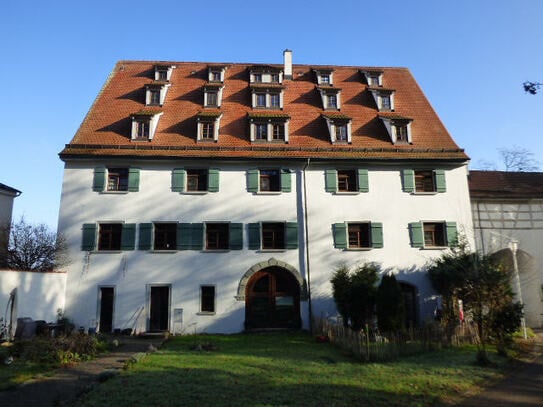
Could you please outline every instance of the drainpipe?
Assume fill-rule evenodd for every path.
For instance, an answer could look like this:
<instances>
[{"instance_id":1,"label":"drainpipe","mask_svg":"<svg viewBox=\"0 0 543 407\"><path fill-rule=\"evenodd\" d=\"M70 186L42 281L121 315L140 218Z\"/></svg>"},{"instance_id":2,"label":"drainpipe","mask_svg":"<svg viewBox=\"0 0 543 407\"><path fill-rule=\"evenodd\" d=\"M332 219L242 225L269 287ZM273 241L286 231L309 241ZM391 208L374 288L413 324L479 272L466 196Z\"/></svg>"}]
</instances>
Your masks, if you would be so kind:
<instances>
[{"instance_id":1,"label":"drainpipe","mask_svg":"<svg viewBox=\"0 0 543 407\"><path fill-rule=\"evenodd\" d=\"M303 182L304 204L304 212L305 234L305 249L306 263L307 285L308 310L309 318L309 329L312 334L312 310L311 293L310 270L309 248L308 225L307 193L306 178L306 170L311 162L309 157L303 169Z\"/></svg>"}]
</instances>

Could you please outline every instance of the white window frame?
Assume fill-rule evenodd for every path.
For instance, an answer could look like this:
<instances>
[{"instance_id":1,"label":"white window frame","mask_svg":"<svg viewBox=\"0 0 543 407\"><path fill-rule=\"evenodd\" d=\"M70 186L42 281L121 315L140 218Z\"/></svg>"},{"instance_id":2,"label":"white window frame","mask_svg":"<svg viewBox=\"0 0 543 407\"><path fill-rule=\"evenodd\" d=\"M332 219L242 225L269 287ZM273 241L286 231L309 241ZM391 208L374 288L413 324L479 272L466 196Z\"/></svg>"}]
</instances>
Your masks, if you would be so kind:
<instances>
[{"instance_id":1,"label":"white window frame","mask_svg":"<svg viewBox=\"0 0 543 407\"><path fill-rule=\"evenodd\" d=\"M174 65L155 65L154 70L154 79L157 81L161 81L165 80L169 82L171 79L172 71L177 67ZM160 76L160 72L163 72L166 71L166 78L161 80Z\"/></svg>"},{"instance_id":2,"label":"white window frame","mask_svg":"<svg viewBox=\"0 0 543 407\"><path fill-rule=\"evenodd\" d=\"M198 117L197 126L197 141L201 141L208 142L210 141L217 142L219 137L220 120L222 117L222 113L218 116L213 118L212 117L208 118L204 118ZM205 125L211 123L209 122L213 123L213 138L204 138L204 131Z\"/></svg>"},{"instance_id":3,"label":"white window frame","mask_svg":"<svg viewBox=\"0 0 543 407\"><path fill-rule=\"evenodd\" d=\"M145 102L147 106L162 106L164 103L166 96L168 90L170 86L170 84L156 85L152 84L146 86L146 100ZM152 95L153 91L155 91L158 90L159 92L159 102L158 104L154 103L152 103Z\"/></svg>"},{"instance_id":4,"label":"white window frame","mask_svg":"<svg viewBox=\"0 0 543 407\"><path fill-rule=\"evenodd\" d=\"M380 117L386 129L393 144L406 144L404 143L412 144L412 134L411 125L412 121L408 119L397 120L384 117ZM406 125L407 133L407 141L402 140L398 140L398 127L402 127Z\"/></svg>"},{"instance_id":5,"label":"white window frame","mask_svg":"<svg viewBox=\"0 0 543 407\"><path fill-rule=\"evenodd\" d=\"M321 97L323 105L323 109L326 110L340 110L341 108L341 90L321 89ZM336 107L330 106L330 99L331 95L335 97Z\"/></svg>"},{"instance_id":6,"label":"white window frame","mask_svg":"<svg viewBox=\"0 0 543 407\"><path fill-rule=\"evenodd\" d=\"M326 120L331 142L334 144L341 144L348 143L348 144L352 143L352 120L342 119L340 120L336 120L323 116ZM347 135L347 140L337 140L336 133L336 126L343 126L346 125Z\"/></svg>"},{"instance_id":7,"label":"white window frame","mask_svg":"<svg viewBox=\"0 0 543 407\"><path fill-rule=\"evenodd\" d=\"M281 142L288 143L289 133L289 121L287 118L285 121L279 120L268 120L264 119L260 120L256 119L252 119L250 123L250 138L251 142ZM283 129L284 139L273 139L273 125L283 125ZM266 126L266 138L257 138L257 126Z\"/></svg>"},{"instance_id":8,"label":"white window frame","mask_svg":"<svg viewBox=\"0 0 543 407\"><path fill-rule=\"evenodd\" d=\"M132 141L150 141L153 139L159 120L163 113L159 112L152 115L144 115L136 114L132 115L131 138ZM143 122L147 122L149 126L148 137L138 137L138 132L140 123L145 123Z\"/></svg>"}]
</instances>

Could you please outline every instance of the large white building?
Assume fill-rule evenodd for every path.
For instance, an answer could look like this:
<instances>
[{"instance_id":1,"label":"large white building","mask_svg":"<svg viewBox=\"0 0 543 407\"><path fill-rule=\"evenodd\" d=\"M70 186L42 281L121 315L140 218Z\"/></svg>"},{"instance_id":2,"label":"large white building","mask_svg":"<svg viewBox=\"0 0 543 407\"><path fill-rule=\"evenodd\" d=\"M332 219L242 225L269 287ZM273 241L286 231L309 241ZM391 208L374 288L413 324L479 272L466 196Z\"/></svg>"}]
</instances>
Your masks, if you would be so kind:
<instances>
[{"instance_id":1,"label":"large white building","mask_svg":"<svg viewBox=\"0 0 543 407\"><path fill-rule=\"evenodd\" d=\"M105 330L132 328L138 331L205 332L238 332L249 328L308 328L311 316L332 316L336 314L329 280L337 266L379 262L383 272L394 272L403 286L408 312L407 323L418 323L431 318L436 300L424 268L429 260L441 255L461 232L472 242L472 222L467 180L467 156L453 141L408 70L404 68L386 68L292 65L292 53L286 50L283 65L119 61L71 142L59 154L65 165L58 231L68 239L72 262L67 270L66 313L77 325Z\"/></svg>"}]
</instances>

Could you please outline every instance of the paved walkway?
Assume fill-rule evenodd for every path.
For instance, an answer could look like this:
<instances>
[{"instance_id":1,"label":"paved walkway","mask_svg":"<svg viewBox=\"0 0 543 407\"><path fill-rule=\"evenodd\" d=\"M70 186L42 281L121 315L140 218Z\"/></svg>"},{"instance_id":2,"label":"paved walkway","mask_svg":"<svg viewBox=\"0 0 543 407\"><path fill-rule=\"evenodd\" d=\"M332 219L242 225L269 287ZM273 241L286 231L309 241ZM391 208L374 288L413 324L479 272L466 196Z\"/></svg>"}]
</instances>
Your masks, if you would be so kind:
<instances>
[{"instance_id":1,"label":"paved walkway","mask_svg":"<svg viewBox=\"0 0 543 407\"><path fill-rule=\"evenodd\" d=\"M60 369L51 377L45 377L22 385L9 390L0 392L0 407L38 407L65 406L72 402L81 394L91 389L99 383L99 375L105 371L111 372L120 371L135 354L148 351L150 345L156 348L161 346L164 338L148 338L118 337L120 346L104 354L91 361L83 362L72 368Z\"/></svg>"}]
</instances>

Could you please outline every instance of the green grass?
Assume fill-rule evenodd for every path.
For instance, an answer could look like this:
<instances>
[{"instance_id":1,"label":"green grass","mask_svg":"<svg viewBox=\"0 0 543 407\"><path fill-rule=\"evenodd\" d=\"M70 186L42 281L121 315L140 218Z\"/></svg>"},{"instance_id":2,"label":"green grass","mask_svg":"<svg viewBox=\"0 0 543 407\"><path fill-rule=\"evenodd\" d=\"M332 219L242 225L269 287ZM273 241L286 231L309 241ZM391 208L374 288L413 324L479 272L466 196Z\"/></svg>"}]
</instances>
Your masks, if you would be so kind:
<instances>
[{"instance_id":1,"label":"green grass","mask_svg":"<svg viewBox=\"0 0 543 407\"><path fill-rule=\"evenodd\" d=\"M160 350L132 366L121 375L110 379L77 401L78 406L265 406L347 406L360 405L383 406L432 406L456 401L467 392L474 391L482 384L501 376L507 363L505 359L495 358L496 367L485 368L474 365L476 349L472 348L456 348L405 358L395 362L363 364L355 361L330 344L316 343L311 336L302 333L289 334L236 335L227 336L213 335L176 337L170 339ZM208 351L191 350L195 344L212 344L213 349Z\"/></svg>"},{"instance_id":2,"label":"green grass","mask_svg":"<svg viewBox=\"0 0 543 407\"><path fill-rule=\"evenodd\" d=\"M37 377L45 375L46 376L54 373L56 366L42 364L24 361L25 360L16 359L9 365L4 365L4 359L9 353L8 349L10 344L4 343L0 347L0 391L6 390L33 379Z\"/></svg>"}]
</instances>

